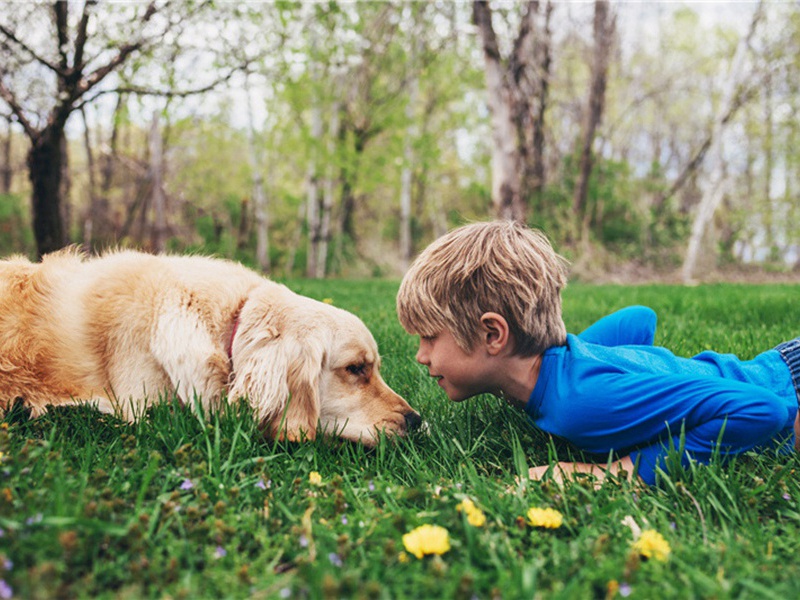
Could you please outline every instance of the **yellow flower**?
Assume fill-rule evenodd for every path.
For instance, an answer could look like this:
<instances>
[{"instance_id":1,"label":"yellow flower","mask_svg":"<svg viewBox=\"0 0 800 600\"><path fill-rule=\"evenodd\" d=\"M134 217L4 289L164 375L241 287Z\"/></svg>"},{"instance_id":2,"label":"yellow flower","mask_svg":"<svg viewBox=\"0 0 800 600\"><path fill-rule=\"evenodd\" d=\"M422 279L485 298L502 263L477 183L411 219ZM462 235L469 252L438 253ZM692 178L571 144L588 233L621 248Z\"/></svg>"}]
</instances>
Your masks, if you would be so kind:
<instances>
[{"instance_id":1,"label":"yellow flower","mask_svg":"<svg viewBox=\"0 0 800 600\"><path fill-rule=\"evenodd\" d=\"M645 530L638 539L633 544L633 549L642 556L648 558L653 558L664 563L668 559L671 549L668 543L661 534L654 530Z\"/></svg>"},{"instance_id":2,"label":"yellow flower","mask_svg":"<svg viewBox=\"0 0 800 600\"><path fill-rule=\"evenodd\" d=\"M560 512L551 508L542 509L533 507L529 509L527 515L529 524L538 527L555 529L562 525L563 517Z\"/></svg>"},{"instance_id":3,"label":"yellow flower","mask_svg":"<svg viewBox=\"0 0 800 600\"><path fill-rule=\"evenodd\" d=\"M467 521L472 525L476 527L480 527L484 525L486 521L486 516L468 497L456 506L456 507L459 512L464 512L467 517Z\"/></svg>"},{"instance_id":4,"label":"yellow flower","mask_svg":"<svg viewBox=\"0 0 800 600\"><path fill-rule=\"evenodd\" d=\"M440 555L450 550L449 533L445 528L439 526L425 524L402 536L402 540L406 550L420 559L425 555L432 554Z\"/></svg>"},{"instance_id":5,"label":"yellow flower","mask_svg":"<svg viewBox=\"0 0 800 600\"><path fill-rule=\"evenodd\" d=\"M322 480L321 476L318 472L314 471L313 471L309 473L309 483L312 485L319 486L322 484Z\"/></svg>"},{"instance_id":6,"label":"yellow flower","mask_svg":"<svg viewBox=\"0 0 800 600\"><path fill-rule=\"evenodd\" d=\"M406 563L410 560L407 553L403 551L398 554L398 561L401 563Z\"/></svg>"},{"instance_id":7,"label":"yellow flower","mask_svg":"<svg viewBox=\"0 0 800 600\"><path fill-rule=\"evenodd\" d=\"M334 300L331 298L324 298L322 301L323 303L331 305L334 304Z\"/></svg>"}]
</instances>

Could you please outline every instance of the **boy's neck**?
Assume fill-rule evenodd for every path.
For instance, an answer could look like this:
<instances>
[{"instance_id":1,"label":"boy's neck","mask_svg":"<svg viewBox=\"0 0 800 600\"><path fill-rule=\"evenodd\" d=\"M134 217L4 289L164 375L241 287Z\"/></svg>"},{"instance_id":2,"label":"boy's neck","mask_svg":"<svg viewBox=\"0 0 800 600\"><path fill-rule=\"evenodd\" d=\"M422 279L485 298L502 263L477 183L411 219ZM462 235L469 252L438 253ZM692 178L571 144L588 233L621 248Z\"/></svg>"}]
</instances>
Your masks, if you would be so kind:
<instances>
[{"instance_id":1,"label":"boy's neck","mask_svg":"<svg viewBox=\"0 0 800 600\"><path fill-rule=\"evenodd\" d=\"M523 357L515 356L505 357L505 364L503 370L503 381L498 395L503 398L510 404L523 411L527 405L530 396L538 380L542 359L542 355L536 355L532 357Z\"/></svg>"}]
</instances>

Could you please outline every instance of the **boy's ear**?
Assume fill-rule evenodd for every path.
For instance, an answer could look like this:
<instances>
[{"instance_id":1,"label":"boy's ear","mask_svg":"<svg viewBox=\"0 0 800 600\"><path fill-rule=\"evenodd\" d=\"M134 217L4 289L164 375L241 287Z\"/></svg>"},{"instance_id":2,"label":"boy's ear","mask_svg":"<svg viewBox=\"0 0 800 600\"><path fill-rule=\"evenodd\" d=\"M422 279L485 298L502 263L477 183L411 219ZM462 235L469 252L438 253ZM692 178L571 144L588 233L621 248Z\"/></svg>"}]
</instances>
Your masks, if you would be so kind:
<instances>
[{"instance_id":1,"label":"boy's ear","mask_svg":"<svg viewBox=\"0 0 800 600\"><path fill-rule=\"evenodd\" d=\"M497 355L509 345L510 341L510 332L508 324L504 317L497 313L491 312L487 312L482 315L480 320L482 328L482 339L487 351L491 355Z\"/></svg>"}]
</instances>

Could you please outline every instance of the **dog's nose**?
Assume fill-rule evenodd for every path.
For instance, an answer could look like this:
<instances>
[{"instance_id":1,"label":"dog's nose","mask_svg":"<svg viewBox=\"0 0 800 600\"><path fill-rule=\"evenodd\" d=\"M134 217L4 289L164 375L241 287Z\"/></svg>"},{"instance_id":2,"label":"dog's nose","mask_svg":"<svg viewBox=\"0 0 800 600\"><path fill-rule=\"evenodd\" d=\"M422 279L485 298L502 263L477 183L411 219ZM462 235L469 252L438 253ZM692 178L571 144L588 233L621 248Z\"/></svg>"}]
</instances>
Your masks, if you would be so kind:
<instances>
[{"instance_id":1,"label":"dog's nose","mask_svg":"<svg viewBox=\"0 0 800 600\"><path fill-rule=\"evenodd\" d=\"M406 429L409 431L414 430L419 428L422 423L422 419L420 415L416 412L411 412L404 415L406 425Z\"/></svg>"}]
</instances>

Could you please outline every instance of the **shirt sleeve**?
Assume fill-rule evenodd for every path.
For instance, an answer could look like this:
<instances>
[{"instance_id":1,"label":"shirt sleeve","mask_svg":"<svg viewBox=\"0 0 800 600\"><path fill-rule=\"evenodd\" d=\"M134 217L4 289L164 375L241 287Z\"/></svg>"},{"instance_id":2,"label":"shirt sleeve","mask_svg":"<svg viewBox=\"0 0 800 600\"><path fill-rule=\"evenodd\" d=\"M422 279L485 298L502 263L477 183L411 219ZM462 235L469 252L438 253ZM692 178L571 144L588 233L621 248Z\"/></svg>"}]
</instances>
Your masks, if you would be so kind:
<instances>
[{"instance_id":1,"label":"shirt sleeve","mask_svg":"<svg viewBox=\"0 0 800 600\"><path fill-rule=\"evenodd\" d=\"M782 435L791 438L797 405L787 405L782 398L766 389L743 382L696 376L617 373L591 378L573 398L575 402L557 428L563 429L561 434L584 450L595 453L629 453L641 479L651 486L655 483L657 468L666 469L665 459L672 448L677 449L683 444L682 462L685 467L691 459L706 464L717 452L723 459L766 444Z\"/></svg>"},{"instance_id":2,"label":"shirt sleeve","mask_svg":"<svg viewBox=\"0 0 800 600\"><path fill-rule=\"evenodd\" d=\"M651 309L644 306L631 306L619 310L600 319L576 336L585 342L607 346L632 345L652 345L654 340L657 322L657 314Z\"/></svg>"}]
</instances>

